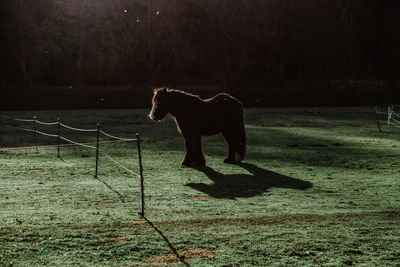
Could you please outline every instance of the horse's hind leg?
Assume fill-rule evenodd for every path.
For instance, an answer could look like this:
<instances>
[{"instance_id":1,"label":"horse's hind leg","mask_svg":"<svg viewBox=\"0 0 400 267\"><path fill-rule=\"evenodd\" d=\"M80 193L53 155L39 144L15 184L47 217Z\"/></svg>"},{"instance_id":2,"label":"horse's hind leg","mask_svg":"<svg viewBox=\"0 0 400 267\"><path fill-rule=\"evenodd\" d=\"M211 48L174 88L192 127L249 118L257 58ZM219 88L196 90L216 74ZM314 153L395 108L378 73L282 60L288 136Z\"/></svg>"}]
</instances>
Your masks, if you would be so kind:
<instances>
[{"instance_id":1,"label":"horse's hind leg","mask_svg":"<svg viewBox=\"0 0 400 267\"><path fill-rule=\"evenodd\" d=\"M228 144L229 149L228 150L228 154L224 159L224 163L235 163L239 162L244 159L245 149L246 144L244 128L242 125L241 128L238 130L233 129L229 129L223 132L223 136L224 136Z\"/></svg>"},{"instance_id":2,"label":"horse's hind leg","mask_svg":"<svg viewBox=\"0 0 400 267\"><path fill-rule=\"evenodd\" d=\"M226 163L233 163L237 162L237 160L235 160L235 153L236 149L235 142L235 138L234 133L233 133L230 131L227 131L223 132L223 135L226 140L228 144L228 155L224 158L223 162Z\"/></svg>"}]
</instances>

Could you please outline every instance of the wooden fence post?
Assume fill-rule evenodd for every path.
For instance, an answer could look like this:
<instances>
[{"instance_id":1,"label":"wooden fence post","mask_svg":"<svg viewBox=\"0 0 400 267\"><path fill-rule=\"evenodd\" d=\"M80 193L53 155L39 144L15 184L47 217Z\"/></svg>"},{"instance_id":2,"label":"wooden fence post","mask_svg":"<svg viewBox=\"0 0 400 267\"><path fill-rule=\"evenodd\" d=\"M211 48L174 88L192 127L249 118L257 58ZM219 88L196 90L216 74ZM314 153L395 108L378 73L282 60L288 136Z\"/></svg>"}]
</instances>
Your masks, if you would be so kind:
<instances>
[{"instance_id":1,"label":"wooden fence post","mask_svg":"<svg viewBox=\"0 0 400 267\"><path fill-rule=\"evenodd\" d=\"M33 117L34 127L34 141L37 154L39 151L38 152L38 148L37 144L38 146L37 130L37 117L35 116Z\"/></svg>"},{"instance_id":2,"label":"wooden fence post","mask_svg":"<svg viewBox=\"0 0 400 267\"><path fill-rule=\"evenodd\" d=\"M100 125L101 124L97 123L97 131L96 148L96 161L95 178L99 177L98 176L98 170L99 154L99 143L100 129Z\"/></svg>"},{"instance_id":3,"label":"wooden fence post","mask_svg":"<svg viewBox=\"0 0 400 267\"><path fill-rule=\"evenodd\" d=\"M61 144L60 139L60 118L57 118L57 148L58 158L60 158L60 142Z\"/></svg>"},{"instance_id":4,"label":"wooden fence post","mask_svg":"<svg viewBox=\"0 0 400 267\"><path fill-rule=\"evenodd\" d=\"M141 215L143 218L144 216L144 205L145 207L144 198L144 185L143 170L141 153L140 142L140 137L139 133L136 133L137 144L138 154L139 163L140 173L141 194L141 212L138 214Z\"/></svg>"}]
</instances>

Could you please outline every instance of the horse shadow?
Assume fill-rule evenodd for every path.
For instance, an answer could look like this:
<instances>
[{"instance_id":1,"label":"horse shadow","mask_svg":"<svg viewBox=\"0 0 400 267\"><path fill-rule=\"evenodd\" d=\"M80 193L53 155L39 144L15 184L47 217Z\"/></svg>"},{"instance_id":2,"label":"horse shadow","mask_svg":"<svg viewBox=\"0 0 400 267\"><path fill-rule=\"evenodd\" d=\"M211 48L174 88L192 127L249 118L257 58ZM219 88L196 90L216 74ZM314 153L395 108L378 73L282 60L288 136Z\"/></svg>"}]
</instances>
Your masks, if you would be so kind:
<instances>
[{"instance_id":1,"label":"horse shadow","mask_svg":"<svg viewBox=\"0 0 400 267\"><path fill-rule=\"evenodd\" d=\"M287 188L301 190L312 188L312 183L283 175L261 168L253 164L247 163L237 163L236 165L241 167L250 172L252 174L232 174L226 175L218 172L207 166L197 167L193 168L204 173L208 178L214 182L213 184L195 183L187 183L186 185L192 188L207 194L208 195L215 198L227 198L234 199L238 197L251 197L263 194L265 192L272 187L283 188Z\"/></svg>"}]
</instances>

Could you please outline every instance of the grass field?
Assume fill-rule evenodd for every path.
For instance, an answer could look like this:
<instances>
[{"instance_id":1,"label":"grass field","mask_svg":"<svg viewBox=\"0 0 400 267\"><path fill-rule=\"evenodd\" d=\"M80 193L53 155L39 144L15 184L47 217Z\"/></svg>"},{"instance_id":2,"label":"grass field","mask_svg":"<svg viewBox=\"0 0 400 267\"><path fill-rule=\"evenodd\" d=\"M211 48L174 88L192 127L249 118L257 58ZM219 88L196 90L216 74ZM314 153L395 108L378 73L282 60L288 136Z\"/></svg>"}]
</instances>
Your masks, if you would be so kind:
<instances>
[{"instance_id":1,"label":"grass field","mask_svg":"<svg viewBox=\"0 0 400 267\"><path fill-rule=\"evenodd\" d=\"M246 127L248 139L247 158L241 165L222 164L227 148L221 135L203 138L207 167L194 169L179 167L184 153L183 140L172 121L156 124L146 117L149 110L46 111L38 112L10 112L5 115L28 118L36 115L42 121L52 121L59 117L68 125L84 128L95 128L95 122L101 122L102 129L114 135L133 138L138 131L144 140L142 146L146 201L146 214L144 219L137 214L140 209L140 193L139 180L101 155L98 180L94 178L95 151L77 147L62 147L60 160L54 147L34 149L0 149L0 265L29 266L39 265L108 266L160 266L174 264L197 266L285 266L289 265L330 266L352 265L363 266L400 266L400 129L384 127L384 132L378 132L372 107L351 108L316 108L246 109ZM138 162L135 142L103 144L99 149L138 173ZM1 127L1 147L32 146L34 135L6 127ZM63 130L62 136L83 142L95 140L95 133L79 133ZM39 136L39 144L55 144L53 139ZM30 123L16 123L2 120L9 125L31 127ZM40 126L39 130L55 133L54 127Z\"/></svg>"}]
</instances>

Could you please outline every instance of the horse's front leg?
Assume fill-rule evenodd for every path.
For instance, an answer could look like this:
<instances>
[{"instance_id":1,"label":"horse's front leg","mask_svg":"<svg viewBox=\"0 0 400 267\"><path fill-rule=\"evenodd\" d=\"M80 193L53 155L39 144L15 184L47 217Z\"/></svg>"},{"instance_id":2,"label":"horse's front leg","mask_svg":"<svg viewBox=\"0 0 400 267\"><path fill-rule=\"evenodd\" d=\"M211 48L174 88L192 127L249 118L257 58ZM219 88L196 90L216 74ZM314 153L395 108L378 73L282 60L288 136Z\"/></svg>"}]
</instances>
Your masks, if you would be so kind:
<instances>
[{"instance_id":1,"label":"horse's front leg","mask_svg":"<svg viewBox=\"0 0 400 267\"><path fill-rule=\"evenodd\" d=\"M201 136L197 136L193 137L192 141L193 157L192 166L204 166L206 162L205 159L201 140Z\"/></svg>"},{"instance_id":2,"label":"horse's front leg","mask_svg":"<svg viewBox=\"0 0 400 267\"><path fill-rule=\"evenodd\" d=\"M184 136L185 145L186 149L186 153L180 165L189 166L192 164L193 158L192 138L191 138L188 136Z\"/></svg>"}]
</instances>

